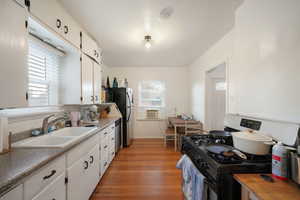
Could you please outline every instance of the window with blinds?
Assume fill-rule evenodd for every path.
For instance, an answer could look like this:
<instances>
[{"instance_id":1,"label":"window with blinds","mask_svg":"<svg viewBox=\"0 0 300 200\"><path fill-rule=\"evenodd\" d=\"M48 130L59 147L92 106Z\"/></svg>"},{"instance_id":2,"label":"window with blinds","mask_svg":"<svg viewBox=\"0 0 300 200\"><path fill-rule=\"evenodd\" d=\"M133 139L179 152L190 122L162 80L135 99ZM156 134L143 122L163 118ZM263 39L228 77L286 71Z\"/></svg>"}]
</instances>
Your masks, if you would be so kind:
<instances>
[{"instance_id":1,"label":"window with blinds","mask_svg":"<svg viewBox=\"0 0 300 200\"><path fill-rule=\"evenodd\" d=\"M29 106L37 106L58 105L58 95L59 73L59 67L60 57L54 50L49 47L47 49L47 44L44 44L40 41L32 39L33 40L29 40L28 68L28 98Z\"/></svg>"}]
</instances>

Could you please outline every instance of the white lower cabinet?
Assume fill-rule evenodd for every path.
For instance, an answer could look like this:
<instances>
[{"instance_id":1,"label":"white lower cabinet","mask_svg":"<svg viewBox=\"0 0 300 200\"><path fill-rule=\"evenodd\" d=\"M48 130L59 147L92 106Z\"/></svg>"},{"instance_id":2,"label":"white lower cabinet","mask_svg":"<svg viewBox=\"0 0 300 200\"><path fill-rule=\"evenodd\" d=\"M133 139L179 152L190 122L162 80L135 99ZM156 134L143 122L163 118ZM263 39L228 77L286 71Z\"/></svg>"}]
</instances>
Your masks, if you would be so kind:
<instances>
[{"instance_id":1,"label":"white lower cabinet","mask_svg":"<svg viewBox=\"0 0 300 200\"><path fill-rule=\"evenodd\" d=\"M67 188L67 199L70 200L84 200L86 195L85 194L87 193L85 184L83 182L85 175L86 177L87 171L87 165L85 160L84 162L84 158L82 158L79 160L69 168L67 170L68 181Z\"/></svg>"},{"instance_id":2,"label":"white lower cabinet","mask_svg":"<svg viewBox=\"0 0 300 200\"><path fill-rule=\"evenodd\" d=\"M38 194L56 180L60 175L65 174L65 165L66 161L65 159L65 155L64 155L60 157L51 162L47 165L37 171L30 177L24 182L24 200L31 200L35 198Z\"/></svg>"},{"instance_id":3,"label":"white lower cabinet","mask_svg":"<svg viewBox=\"0 0 300 200\"><path fill-rule=\"evenodd\" d=\"M100 171L98 163L99 163L99 145L98 145L94 147L91 152L89 152L86 158L86 159L88 162L89 163L87 176L85 180L86 180L86 184L88 192L88 198L92 194L97 185L100 180L100 176L99 171Z\"/></svg>"},{"instance_id":4,"label":"white lower cabinet","mask_svg":"<svg viewBox=\"0 0 300 200\"><path fill-rule=\"evenodd\" d=\"M67 199L70 200L88 200L98 183L100 179L99 170L99 144L96 144L92 149L80 158L80 159L67 169L68 184L67 185ZM79 148L81 147L76 147Z\"/></svg>"},{"instance_id":5,"label":"white lower cabinet","mask_svg":"<svg viewBox=\"0 0 300 200\"><path fill-rule=\"evenodd\" d=\"M66 153L55 159L45 166L35 172L30 176L25 179L24 183L1 197L0 200L88 200L105 172L109 166L115 155L115 126L113 124L88 139L80 144L79 144Z\"/></svg>"},{"instance_id":6,"label":"white lower cabinet","mask_svg":"<svg viewBox=\"0 0 300 200\"><path fill-rule=\"evenodd\" d=\"M65 177L65 173L64 173L61 175L49 185L40 193L35 197L31 200L66 200L66 190Z\"/></svg>"},{"instance_id":7,"label":"white lower cabinet","mask_svg":"<svg viewBox=\"0 0 300 200\"><path fill-rule=\"evenodd\" d=\"M100 134L100 171L101 177L103 176L111 162L115 156L115 125L113 124L103 130Z\"/></svg>"},{"instance_id":8,"label":"white lower cabinet","mask_svg":"<svg viewBox=\"0 0 300 200\"><path fill-rule=\"evenodd\" d=\"M19 186L12 190L6 194L4 196L0 197L0 200L23 200L23 185L19 185Z\"/></svg>"}]
</instances>

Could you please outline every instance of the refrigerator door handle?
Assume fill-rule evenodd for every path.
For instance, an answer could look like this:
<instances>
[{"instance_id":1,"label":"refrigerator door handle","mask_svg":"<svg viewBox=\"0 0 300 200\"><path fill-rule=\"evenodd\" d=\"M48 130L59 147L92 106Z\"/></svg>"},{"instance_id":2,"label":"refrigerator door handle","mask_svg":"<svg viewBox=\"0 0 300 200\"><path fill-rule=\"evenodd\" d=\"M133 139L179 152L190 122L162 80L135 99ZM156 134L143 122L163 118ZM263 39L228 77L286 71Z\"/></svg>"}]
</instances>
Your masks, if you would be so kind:
<instances>
[{"instance_id":1,"label":"refrigerator door handle","mask_svg":"<svg viewBox=\"0 0 300 200\"><path fill-rule=\"evenodd\" d=\"M129 103L130 101L130 104L127 108L129 107L130 108L128 117L127 122L130 120L131 116L132 109L131 105L131 101L128 93L126 93L128 100Z\"/></svg>"}]
</instances>

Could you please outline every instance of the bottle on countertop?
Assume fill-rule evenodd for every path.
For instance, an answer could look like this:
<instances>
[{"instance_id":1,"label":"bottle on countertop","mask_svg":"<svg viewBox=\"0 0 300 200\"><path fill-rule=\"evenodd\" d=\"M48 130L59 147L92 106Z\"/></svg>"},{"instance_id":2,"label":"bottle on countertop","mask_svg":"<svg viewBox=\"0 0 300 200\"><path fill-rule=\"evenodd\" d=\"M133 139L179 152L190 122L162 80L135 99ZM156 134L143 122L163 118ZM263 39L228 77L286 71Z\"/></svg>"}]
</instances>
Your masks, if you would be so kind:
<instances>
[{"instance_id":1,"label":"bottle on countertop","mask_svg":"<svg viewBox=\"0 0 300 200\"><path fill-rule=\"evenodd\" d=\"M114 88L118 88L118 82L116 77L114 77L113 84L112 88L113 87Z\"/></svg>"},{"instance_id":2,"label":"bottle on countertop","mask_svg":"<svg viewBox=\"0 0 300 200\"><path fill-rule=\"evenodd\" d=\"M106 88L110 88L110 82L109 77L107 77L106 86Z\"/></svg>"},{"instance_id":3,"label":"bottle on countertop","mask_svg":"<svg viewBox=\"0 0 300 200\"><path fill-rule=\"evenodd\" d=\"M282 142L278 142L277 144L273 146L272 151L272 176L278 179L283 180L288 180L288 151L286 147L284 146Z\"/></svg>"}]
</instances>

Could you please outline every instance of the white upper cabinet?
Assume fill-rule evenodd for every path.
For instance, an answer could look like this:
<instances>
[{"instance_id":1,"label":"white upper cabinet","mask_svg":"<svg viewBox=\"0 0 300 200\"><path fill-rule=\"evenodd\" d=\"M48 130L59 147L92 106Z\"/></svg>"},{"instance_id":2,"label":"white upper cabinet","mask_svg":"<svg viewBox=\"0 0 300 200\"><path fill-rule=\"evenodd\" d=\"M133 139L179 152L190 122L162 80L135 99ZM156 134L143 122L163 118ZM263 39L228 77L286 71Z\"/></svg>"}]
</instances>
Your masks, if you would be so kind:
<instances>
[{"instance_id":1,"label":"white upper cabinet","mask_svg":"<svg viewBox=\"0 0 300 200\"><path fill-rule=\"evenodd\" d=\"M94 104L101 103L101 74L102 74L101 70L101 66L99 65L86 55L82 54L82 65L81 69L82 77L82 103L85 104Z\"/></svg>"},{"instance_id":2,"label":"white upper cabinet","mask_svg":"<svg viewBox=\"0 0 300 200\"><path fill-rule=\"evenodd\" d=\"M39 19L40 21L48 26L71 43L78 48L80 48L80 31L81 31L80 27L73 19L65 10L60 3L56 0L31 0L30 9L30 13L35 17Z\"/></svg>"},{"instance_id":3,"label":"white upper cabinet","mask_svg":"<svg viewBox=\"0 0 300 200\"><path fill-rule=\"evenodd\" d=\"M100 63L101 59L101 51L100 51L98 46L96 42L87 34L88 33L82 32L82 51L86 54L91 57L99 63Z\"/></svg>"},{"instance_id":4,"label":"white upper cabinet","mask_svg":"<svg viewBox=\"0 0 300 200\"><path fill-rule=\"evenodd\" d=\"M63 34L65 38L79 49L80 48L81 40L80 35L81 29L77 22L73 20L73 19L70 15L65 12L65 14L63 22Z\"/></svg>"},{"instance_id":5,"label":"white upper cabinet","mask_svg":"<svg viewBox=\"0 0 300 200\"><path fill-rule=\"evenodd\" d=\"M82 63L81 70L82 88L82 103L85 104L93 104L94 100L93 87L93 62L90 58L83 54L82 55Z\"/></svg>"},{"instance_id":6,"label":"white upper cabinet","mask_svg":"<svg viewBox=\"0 0 300 200\"><path fill-rule=\"evenodd\" d=\"M96 104L101 103L101 88L102 80L101 82L102 78L102 70L100 65L94 62L94 67L93 65L94 73L94 102Z\"/></svg>"},{"instance_id":7,"label":"white upper cabinet","mask_svg":"<svg viewBox=\"0 0 300 200\"><path fill-rule=\"evenodd\" d=\"M25 22L27 19L26 10L14 1L10 0L1 0L0 5L0 27L1 25L0 34L0 59L1 63L0 68L1 68L0 79L0 91L1 95L0 102L0 108L11 107L23 107L27 106L26 91L27 93L27 54L28 50L27 35L28 35L27 30L25 26Z\"/></svg>"}]
</instances>

